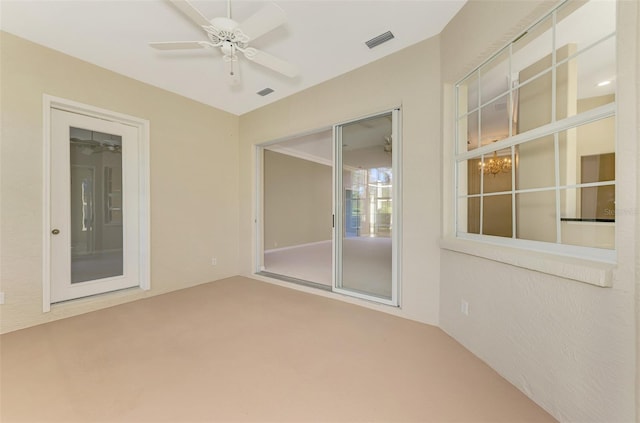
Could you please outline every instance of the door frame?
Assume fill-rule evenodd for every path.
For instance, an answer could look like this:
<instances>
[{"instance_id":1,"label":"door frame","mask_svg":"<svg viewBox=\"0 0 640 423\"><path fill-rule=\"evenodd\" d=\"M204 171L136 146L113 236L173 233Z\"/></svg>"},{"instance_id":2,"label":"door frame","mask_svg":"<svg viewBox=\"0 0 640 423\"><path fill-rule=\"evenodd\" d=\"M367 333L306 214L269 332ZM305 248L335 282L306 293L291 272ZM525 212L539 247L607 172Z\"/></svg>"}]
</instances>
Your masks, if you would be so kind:
<instances>
[{"instance_id":1,"label":"door frame","mask_svg":"<svg viewBox=\"0 0 640 423\"><path fill-rule=\"evenodd\" d=\"M138 204L139 208L139 288L143 290L150 290L150 207L149 128L150 124L148 120L104 109L62 98L44 94L43 99L43 160L42 164L43 172L43 235L42 264L43 312L49 312L51 308L51 243L50 234L52 229L51 222L51 122L51 110L56 109L131 126L137 129L139 139L138 146L139 161L138 166L139 190Z\"/></svg>"},{"instance_id":2,"label":"door frame","mask_svg":"<svg viewBox=\"0 0 640 423\"><path fill-rule=\"evenodd\" d=\"M255 144L253 151L254 164L253 168L254 172L253 221L254 225L252 238L253 242L252 274L260 275L264 268L264 248L263 244L264 234L264 170L263 151L270 145L313 134L332 130L332 157L330 166L334 167L332 181L333 186L332 205L334 218L332 234L332 283L330 289L331 293L395 307L401 307L402 286L402 250L402 164L402 115L400 105L379 112L331 125ZM386 114L392 113L392 130L395 135L392 141L393 154L392 159L393 176L397 189L393 189L393 207L392 224L394 229L392 235L392 296L390 300L373 296L365 295L342 289L336 289L337 263L336 237L339 217L336 213L337 203L336 187L338 182L336 178L336 139L335 130L336 126ZM280 280L292 282L285 277ZM274 279L271 275L265 276Z\"/></svg>"},{"instance_id":3,"label":"door frame","mask_svg":"<svg viewBox=\"0 0 640 423\"><path fill-rule=\"evenodd\" d=\"M401 273L402 267L401 263L402 227L402 172L401 161L402 153L401 148L402 144L401 140L402 134L401 120L402 116L400 106L376 113L337 123L333 127L334 197L334 209L335 223L333 229L333 282L332 291L349 296L396 307L400 307L401 289ZM342 270L342 242L344 222L343 216L344 206L344 192L342 181L343 166L342 159L342 147L341 127L348 124L384 115L391 114L392 118L392 161L393 183L392 202L393 206L391 222L392 226L392 279L391 300L349 290L340 286Z\"/></svg>"}]
</instances>

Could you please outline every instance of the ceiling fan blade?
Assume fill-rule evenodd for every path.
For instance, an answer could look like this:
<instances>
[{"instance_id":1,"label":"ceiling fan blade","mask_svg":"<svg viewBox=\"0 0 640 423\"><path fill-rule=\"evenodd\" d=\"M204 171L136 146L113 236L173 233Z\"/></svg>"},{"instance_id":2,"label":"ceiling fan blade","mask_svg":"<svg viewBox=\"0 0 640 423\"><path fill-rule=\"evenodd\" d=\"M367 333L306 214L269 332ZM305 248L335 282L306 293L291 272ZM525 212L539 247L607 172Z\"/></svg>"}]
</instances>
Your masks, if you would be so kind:
<instances>
[{"instance_id":1,"label":"ceiling fan blade","mask_svg":"<svg viewBox=\"0 0 640 423\"><path fill-rule=\"evenodd\" d=\"M209 20L197 9L187 0L170 0L172 4L188 17L195 23L200 26L206 26L210 25Z\"/></svg>"},{"instance_id":2,"label":"ceiling fan blade","mask_svg":"<svg viewBox=\"0 0 640 423\"><path fill-rule=\"evenodd\" d=\"M253 48L247 48L244 53L246 58L275 71L292 78L296 77L299 72L298 68L294 65L281 59L257 49Z\"/></svg>"},{"instance_id":3,"label":"ceiling fan blade","mask_svg":"<svg viewBox=\"0 0 640 423\"><path fill-rule=\"evenodd\" d=\"M204 43L199 41L185 41L181 42L150 42L149 46L159 50L172 50L195 49L204 48L208 46Z\"/></svg>"},{"instance_id":4,"label":"ceiling fan blade","mask_svg":"<svg viewBox=\"0 0 640 423\"><path fill-rule=\"evenodd\" d=\"M274 3L268 3L264 7L244 21L238 27L244 34L248 36L251 41L265 34L286 22L286 16L283 10L279 6Z\"/></svg>"}]
</instances>

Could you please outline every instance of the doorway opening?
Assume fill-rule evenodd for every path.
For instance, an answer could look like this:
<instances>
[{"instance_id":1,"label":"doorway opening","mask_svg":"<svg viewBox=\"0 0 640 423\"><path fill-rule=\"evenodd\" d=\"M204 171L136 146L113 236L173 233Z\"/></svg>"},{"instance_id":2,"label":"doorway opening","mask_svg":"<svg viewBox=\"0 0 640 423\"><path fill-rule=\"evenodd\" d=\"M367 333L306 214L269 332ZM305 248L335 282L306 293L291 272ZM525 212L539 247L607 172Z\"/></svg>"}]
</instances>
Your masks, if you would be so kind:
<instances>
[{"instance_id":1,"label":"doorway opening","mask_svg":"<svg viewBox=\"0 0 640 423\"><path fill-rule=\"evenodd\" d=\"M267 276L395 306L399 306L399 248L400 242L399 111L398 109L336 125L332 128L259 146L257 150L258 178L258 211L256 273Z\"/></svg>"},{"instance_id":2,"label":"doorway opening","mask_svg":"<svg viewBox=\"0 0 640 423\"><path fill-rule=\"evenodd\" d=\"M331 128L311 134L301 136L267 145L262 148L263 223L262 262L260 270L263 274L328 290L332 287L332 252L333 210L332 197L333 189L332 146L332 133Z\"/></svg>"}]
</instances>

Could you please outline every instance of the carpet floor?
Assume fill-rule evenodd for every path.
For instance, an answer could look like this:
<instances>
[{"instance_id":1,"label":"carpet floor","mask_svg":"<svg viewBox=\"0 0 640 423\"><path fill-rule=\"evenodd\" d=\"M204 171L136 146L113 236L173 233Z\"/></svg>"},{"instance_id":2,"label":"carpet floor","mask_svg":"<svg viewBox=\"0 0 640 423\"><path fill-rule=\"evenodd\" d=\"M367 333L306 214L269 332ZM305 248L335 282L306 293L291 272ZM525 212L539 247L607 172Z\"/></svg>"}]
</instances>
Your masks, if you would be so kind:
<instances>
[{"instance_id":1,"label":"carpet floor","mask_svg":"<svg viewBox=\"0 0 640 423\"><path fill-rule=\"evenodd\" d=\"M0 339L0 422L13 422L286 422L553 422L552 417L440 329L360 307L242 277L234 277L2 335Z\"/></svg>"},{"instance_id":2,"label":"carpet floor","mask_svg":"<svg viewBox=\"0 0 640 423\"><path fill-rule=\"evenodd\" d=\"M387 237L350 237L343 240L343 250L342 287L348 290L363 293L382 298L390 299L392 288L392 239ZM321 242L282 249L264 251L264 265L267 272L330 286L332 285L332 241Z\"/></svg>"}]
</instances>

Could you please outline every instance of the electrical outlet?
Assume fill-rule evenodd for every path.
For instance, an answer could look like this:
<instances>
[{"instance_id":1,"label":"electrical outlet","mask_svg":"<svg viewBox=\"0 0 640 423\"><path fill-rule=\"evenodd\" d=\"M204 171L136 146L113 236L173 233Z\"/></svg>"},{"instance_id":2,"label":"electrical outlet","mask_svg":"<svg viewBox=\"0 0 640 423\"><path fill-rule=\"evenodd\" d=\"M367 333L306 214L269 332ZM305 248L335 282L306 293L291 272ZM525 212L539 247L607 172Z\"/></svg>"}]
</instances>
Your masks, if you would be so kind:
<instances>
[{"instance_id":1,"label":"electrical outlet","mask_svg":"<svg viewBox=\"0 0 640 423\"><path fill-rule=\"evenodd\" d=\"M0 305L4 304L5 302L5 296L4 292L0 292Z\"/></svg>"},{"instance_id":2,"label":"electrical outlet","mask_svg":"<svg viewBox=\"0 0 640 423\"><path fill-rule=\"evenodd\" d=\"M461 307L460 309L461 313L468 317L469 313L469 302L464 299L462 299L461 302Z\"/></svg>"},{"instance_id":3,"label":"electrical outlet","mask_svg":"<svg viewBox=\"0 0 640 423\"><path fill-rule=\"evenodd\" d=\"M214 256L211 260L211 265L216 266L217 264L217 258L215 257Z\"/></svg>"}]
</instances>

